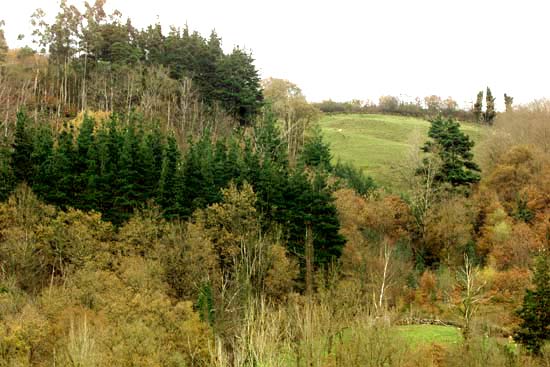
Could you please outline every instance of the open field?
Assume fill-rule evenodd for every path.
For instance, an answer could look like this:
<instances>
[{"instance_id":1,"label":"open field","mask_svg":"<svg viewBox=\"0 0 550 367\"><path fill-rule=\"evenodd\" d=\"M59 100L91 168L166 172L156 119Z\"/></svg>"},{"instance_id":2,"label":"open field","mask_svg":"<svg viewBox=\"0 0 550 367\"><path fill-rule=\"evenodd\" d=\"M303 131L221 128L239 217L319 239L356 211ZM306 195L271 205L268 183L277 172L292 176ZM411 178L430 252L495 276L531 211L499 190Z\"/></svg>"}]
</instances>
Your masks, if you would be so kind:
<instances>
[{"instance_id":1,"label":"open field","mask_svg":"<svg viewBox=\"0 0 550 367\"><path fill-rule=\"evenodd\" d=\"M374 178L377 183L392 189L399 189L399 165L405 158L407 153L411 146L411 136L416 132L423 137L422 141L427 140L427 132L430 125L428 121L412 117L368 114L338 114L334 115L325 115L322 119L320 124L326 139L330 144L335 160L349 161L363 170L368 175ZM480 141L483 129L479 126L471 124L463 124L461 129L475 141Z\"/></svg>"},{"instance_id":2,"label":"open field","mask_svg":"<svg viewBox=\"0 0 550 367\"><path fill-rule=\"evenodd\" d=\"M461 342L462 337L459 329L455 327L436 325L408 325L404 326L399 326L395 327L398 335L413 346L424 344L436 343L441 344L457 344Z\"/></svg>"}]
</instances>

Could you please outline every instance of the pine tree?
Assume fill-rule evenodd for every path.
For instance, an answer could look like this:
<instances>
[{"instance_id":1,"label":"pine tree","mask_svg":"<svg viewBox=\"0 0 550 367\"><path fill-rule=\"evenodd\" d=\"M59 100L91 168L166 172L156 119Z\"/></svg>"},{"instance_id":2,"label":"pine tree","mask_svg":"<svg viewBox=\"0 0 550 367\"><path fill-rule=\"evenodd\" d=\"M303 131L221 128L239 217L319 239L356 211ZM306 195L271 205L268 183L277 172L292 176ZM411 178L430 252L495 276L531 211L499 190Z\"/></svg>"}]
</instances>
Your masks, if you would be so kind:
<instances>
[{"instance_id":1,"label":"pine tree","mask_svg":"<svg viewBox=\"0 0 550 367\"><path fill-rule=\"evenodd\" d=\"M283 212L277 217L278 221L286 227L290 252L297 254L303 261L306 242L306 227L311 225L313 239L314 255L314 265L319 266L324 265L340 257L346 239L338 233L340 226L332 196L326 187L325 177L321 174L316 174L311 183L302 167L297 167L296 171L291 175L287 189L283 196L285 201L282 207Z\"/></svg>"},{"instance_id":2,"label":"pine tree","mask_svg":"<svg viewBox=\"0 0 550 367\"><path fill-rule=\"evenodd\" d=\"M525 346L530 351L536 355L540 354L541 348L546 340L550 340L550 260L548 254L544 252L537 257L533 281L534 289L526 289L522 307L516 313L522 320L513 337Z\"/></svg>"},{"instance_id":3,"label":"pine tree","mask_svg":"<svg viewBox=\"0 0 550 367\"><path fill-rule=\"evenodd\" d=\"M32 134L28 125L29 121L25 112L20 110L17 114L16 127L13 145L13 151L11 160L14 174L16 181L19 182L25 181L30 184L32 184L31 180L33 172L33 168L31 156L33 151L33 143Z\"/></svg>"},{"instance_id":4,"label":"pine tree","mask_svg":"<svg viewBox=\"0 0 550 367\"><path fill-rule=\"evenodd\" d=\"M477 95L475 104L474 104L473 108L473 112L475 120L475 122L480 122L482 117L483 91L479 91Z\"/></svg>"},{"instance_id":5,"label":"pine tree","mask_svg":"<svg viewBox=\"0 0 550 367\"><path fill-rule=\"evenodd\" d=\"M275 164L281 167L284 167L288 165L288 161L286 141L281 138L281 132L277 124L277 119L272 110L267 107L264 110L264 115L259 124L255 125L254 134L256 138L256 148L262 161L270 160Z\"/></svg>"},{"instance_id":6,"label":"pine tree","mask_svg":"<svg viewBox=\"0 0 550 367\"><path fill-rule=\"evenodd\" d=\"M71 205L84 210L89 210L96 209L96 200L94 191L95 175L96 158L95 149L96 144L94 134L95 121L90 117L85 115L82 122L76 144L76 152L74 165L75 171L75 186L81 189L79 193L75 198L75 200Z\"/></svg>"},{"instance_id":7,"label":"pine tree","mask_svg":"<svg viewBox=\"0 0 550 367\"><path fill-rule=\"evenodd\" d=\"M53 184L50 191L46 195L46 201L62 207L72 206L75 201L74 198L77 191L80 192L80 188L75 188L75 175L74 164L76 160L75 156L76 154L73 142L73 135L72 128L67 128L59 135L57 147L52 155L51 178Z\"/></svg>"},{"instance_id":8,"label":"pine tree","mask_svg":"<svg viewBox=\"0 0 550 367\"><path fill-rule=\"evenodd\" d=\"M164 154L162 165L162 169L159 182L158 203L163 209L166 218L174 218L182 214L183 199L181 190L177 190L184 184L181 181L182 177L178 174L178 167L180 160L180 152L175 137L171 135L168 139Z\"/></svg>"},{"instance_id":9,"label":"pine tree","mask_svg":"<svg viewBox=\"0 0 550 367\"><path fill-rule=\"evenodd\" d=\"M118 167L116 183L116 196L114 200L114 207L113 213L116 219L114 221L115 224L120 224L131 216L133 209L138 207L139 204L143 202L141 196L143 192L137 167L140 162L137 162L139 145L139 138L136 133L134 126L130 124L127 128L124 135L124 139L117 166Z\"/></svg>"},{"instance_id":10,"label":"pine tree","mask_svg":"<svg viewBox=\"0 0 550 367\"><path fill-rule=\"evenodd\" d=\"M496 116L495 105L495 99L492 95L491 91L489 87L487 87L486 94L486 110L484 114L484 120L486 124L492 125Z\"/></svg>"},{"instance_id":11,"label":"pine tree","mask_svg":"<svg viewBox=\"0 0 550 367\"><path fill-rule=\"evenodd\" d=\"M254 65L252 56L239 48L235 48L232 53L221 58L218 64L218 84L215 89L215 99L219 100L226 111L237 119L241 125L251 125L256 115L258 114L263 103L263 96L260 84L260 78Z\"/></svg>"},{"instance_id":12,"label":"pine tree","mask_svg":"<svg viewBox=\"0 0 550 367\"><path fill-rule=\"evenodd\" d=\"M376 188L376 184L370 176L366 176L362 170L350 163L343 163L339 161L332 167L332 174L342 180L343 180L346 186L355 190L359 194L365 196Z\"/></svg>"},{"instance_id":13,"label":"pine tree","mask_svg":"<svg viewBox=\"0 0 550 367\"><path fill-rule=\"evenodd\" d=\"M11 163L12 154L11 150L6 142L2 139L0 142L0 201L4 201L8 198L15 186L15 179Z\"/></svg>"},{"instance_id":14,"label":"pine tree","mask_svg":"<svg viewBox=\"0 0 550 367\"><path fill-rule=\"evenodd\" d=\"M39 128L34 139L33 150L31 157L33 168L33 182L32 189L39 197L46 198L49 192L53 191L52 172L53 154L54 146L52 132L48 125Z\"/></svg>"},{"instance_id":15,"label":"pine tree","mask_svg":"<svg viewBox=\"0 0 550 367\"><path fill-rule=\"evenodd\" d=\"M204 208L212 203L219 202L222 197L220 191L221 187L216 186L216 174L214 160L214 154L210 134L205 134L198 142L192 143L184 159L182 176L184 180L183 207L185 216L190 216L197 208Z\"/></svg>"},{"instance_id":16,"label":"pine tree","mask_svg":"<svg viewBox=\"0 0 550 367\"><path fill-rule=\"evenodd\" d=\"M513 112L513 97L510 96L505 93L504 96L505 110L507 113L512 112Z\"/></svg>"},{"instance_id":17,"label":"pine tree","mask_svg":"<svg viewBox=\"0 0 550 367\"><path fill-rule=\"evenodd\" d=\"M159 189L158 184L160 179L163 163L163 147L162 136L159 129L155 128L154 130L144 136L139 147L138 170L138 174L142 181L143 191L143 199L148 200L153 199L157 194Z\"/></svg>"},{"instance_id":18,"label":"pine tree","mask_svg":"<svg viewBox=\"0 0 550 367\"><path fill-rule=\"evenodd\" d=\"M121 147L123 143L122 137L117 128L117 123L114 115L106 126L101 128L96 135L98 171L97 181L96 185L97 189L97 201L98 209L103 213L105 220L112 221L116 216L113 210L113 204L116 196L117 188L118 161Z\"/></svg>"},{"instance_id":19,"label":"pine tree","mask_svg":"<svg viewBox=\"0 0 550 367\"><path fill-rule=\"evenodd\" d=\"M327 171L331 171L331 161L332 157L330 151L329 144L324 142L322 133L319 127L313 130L313 135L307 139L305 145L304 143L303 151L301 155L302 162L306 165L312 167Z\"/></svg>"},{"instance_id":20,"label":"pine tree","mask_svg":"<svg viewBox=\"0 0 550 367\"><path fill-rule=\"evenodd\" d=\"M460 124L451 118L446 119L440 116L432 121L428 134L432 140L426 142L422 149L425 152L438 154L443 164L440 170L436 176L436 180L442 182L448 182L454 186L467 185L480 181L480 169L477 164L473 161L473 155L471 149L475 144L470 138L460 130Z\"/></svg>"}]
</instances>

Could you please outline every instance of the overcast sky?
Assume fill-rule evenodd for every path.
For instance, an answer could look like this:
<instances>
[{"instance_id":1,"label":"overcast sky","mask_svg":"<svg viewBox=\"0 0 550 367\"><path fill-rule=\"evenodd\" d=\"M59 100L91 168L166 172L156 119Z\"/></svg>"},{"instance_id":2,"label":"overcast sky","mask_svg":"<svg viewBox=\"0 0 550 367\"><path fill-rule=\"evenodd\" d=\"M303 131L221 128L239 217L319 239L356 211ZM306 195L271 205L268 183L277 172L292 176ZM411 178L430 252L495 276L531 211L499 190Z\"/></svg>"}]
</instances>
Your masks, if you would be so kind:
<instances>
[{"instance_id":1,"label":"overcast sky","mask_svg":"<svg viewBox=\"0 0 550 367\"><path fill-rule=\"evenodd\" d=\"M207 37L213 27L222 38L224 48L228 51L235 45L243 46L252 51L262 77L284 78L296 83L310 101L364 99L377 100L379 95L411 96L439 95L444 98L450 95L462 105L474 99L477 92L489 85L501 106L503 92L515 96L515 101L524 103L536 98L550 97L550 11L550 0L356 0L271 0L155 0L151 1L107 0L107 9L118 9L139 28L158 21L165 25L183 26L186 22L192 30L197 30ZM5 31L10 48L31 42L29 36L21 43L16 42L17 34L31 34L29 19L35 8L42 7L50 17L56 13L58 0L5 0L0 17L6 21ZM74 4L83 4L80 0L68 1Z\"/></svg>"}]
</instances>

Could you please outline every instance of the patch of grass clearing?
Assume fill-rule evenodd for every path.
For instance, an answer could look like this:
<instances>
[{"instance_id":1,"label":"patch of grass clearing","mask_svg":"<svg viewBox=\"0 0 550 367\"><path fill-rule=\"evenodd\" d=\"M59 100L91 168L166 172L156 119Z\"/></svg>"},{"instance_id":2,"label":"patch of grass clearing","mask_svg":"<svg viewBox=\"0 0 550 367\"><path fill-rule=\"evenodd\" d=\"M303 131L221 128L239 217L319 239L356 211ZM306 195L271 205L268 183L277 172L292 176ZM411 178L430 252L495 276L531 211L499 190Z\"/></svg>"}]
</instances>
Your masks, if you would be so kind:
<instances>
[{"instance_id":1,"label":"patch of grass clearing","mask_svg":"<svg viewBox=\"0 0 550 367\"><path fill-rule=\"evenodd\" d=\"M330 144L335 162L339 159L345 162L351 162L374 179L376 183L386 187L391 191L399 191L400 170L412 146L410 139L413 134L420 134L423 142L428 139L427 134L430 124L427 120L412 117L370 114L336 114L323 116L320 124L326 140ZM483 127L474 124L463 123L461 129L475 141L479 141L482 137Z\"/></svg>"}]
</instances>

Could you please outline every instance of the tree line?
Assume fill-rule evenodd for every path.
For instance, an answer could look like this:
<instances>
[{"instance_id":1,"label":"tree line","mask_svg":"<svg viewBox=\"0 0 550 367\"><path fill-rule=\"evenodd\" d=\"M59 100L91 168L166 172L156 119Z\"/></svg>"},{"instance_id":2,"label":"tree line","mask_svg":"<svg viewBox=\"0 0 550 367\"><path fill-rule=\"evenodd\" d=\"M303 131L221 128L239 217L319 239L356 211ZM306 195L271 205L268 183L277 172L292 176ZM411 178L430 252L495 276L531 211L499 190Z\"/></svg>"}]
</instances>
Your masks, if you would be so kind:
<instances>
[{"instance_id":1,"label":"tree line","mask_svg":"<svg viewBox=\"0 0 550 367\"><path fill-rule=\"evenodd\" d=\"M177 124L199 124L208 117L219 122L224 115L243 125L250 124L259 112L263 102L259 76L250 51L237 47L227 54L223 50L221 37L214 31L206 38L186 27L165 29L158 23L137 30L130 18L126 19L116 10L109 14L104 10L106 0L96 0L93 4L85 3L83 10L63 0L53 21L48 23L45 12L38 8L30 19L33 29L32 37L35 49L25 47L12 56L20 62L3 65L0 72L5 79L3 97L10 95L10 99L4 101L4 108L12 117L21 106L25 106L33 117L44 116L58 119L75 116L79 111L92 110L116 111L129 114L132 109L139 108L150 118L157 118L169 125L176 126L183 130L189 127ZM7 46L2 46L0 64L5 60Z\"/></svg>"},{"instance_id":2,"label":"tree line","mask_svg":"<svg viewBox=\"0 0 550 367\"><path fill-rule=\"evenodd\" d=\"M215 140L208 133L199 139L190 141L183 155L173 134L163 133L157 125L144 123L136 115L128 124L114 114L102 124L86 114L79 126L67 125L57 133L46 124L34 124L24 111L17 114L16 128L11 148L3 149L1 162L2 200L6 199L17 183L26 182L41 199L59 207L101 212L104 220L120 225L129 219L135 210L153 203L159 206L167 219L188 219L196 210L221 201L221 190L231 183L241 187L247 181L258 195L257 208L266 226L277 222L282 228L292 253L302 257L307 225L315 233L314 246L317 266L339 257L345 241L339 233L339 223L331 192L339 183L327 184L328 176L340 177L339 182L353 187L365 194L374 187L373 182L351 166L331 163L330 149L317 134L306 142L303 152L296 166L289 165L285 143L281 139L274 119L268 115L251 136L236 135Z\"/></svg>"},{"instance_id":3,"label":"tree line","mask_svg":"<svg viewBox=\"0 0 550 367\"><path fill-rule=\"evenodd\" d=\"M412 101L408 101L396 96L388 95L379 97L378 103L371 101L363 101L356 99L344 102L339 102L331 100L327 100L313 104L321 111L327 113L382 113L431 118L441 115L454 118L463 121L467 121L492 125L496 117L495 100L489 87L487 87L485 98L486 102L486 108L483 112L483 100L484 92L480 91L476 97L476 101L470 109L466 108L460 108L458 103L451 97L444 99L438 96L434 95L427 96L422 99L417 97ZM504 93L504 101L507 113L513 111L513 97Z\"/></svg>"}]
</instances>

